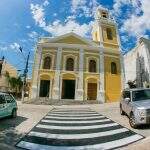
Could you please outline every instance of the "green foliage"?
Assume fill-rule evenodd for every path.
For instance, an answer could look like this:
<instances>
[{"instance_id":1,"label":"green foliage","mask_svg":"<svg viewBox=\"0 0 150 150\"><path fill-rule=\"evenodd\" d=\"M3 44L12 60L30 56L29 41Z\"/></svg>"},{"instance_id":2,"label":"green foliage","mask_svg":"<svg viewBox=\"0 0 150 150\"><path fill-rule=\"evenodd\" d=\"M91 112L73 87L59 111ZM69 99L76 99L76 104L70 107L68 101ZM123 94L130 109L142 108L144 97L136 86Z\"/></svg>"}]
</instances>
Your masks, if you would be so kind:
<instances>
[{"instance_id":1,"label":"green foliage","mask_svg":"<svg viewBox=\"0 0 150 150\"><path fill-rule=\"evenodd\" d=\"M5 75L6 76L8 83L12 91L15 92L16 96L18 93L21 93L21 90L23 86L23 83L21 78L19 75L16 79L16 77L11 77L7 71Z\"/></svg>"}]
</instances>

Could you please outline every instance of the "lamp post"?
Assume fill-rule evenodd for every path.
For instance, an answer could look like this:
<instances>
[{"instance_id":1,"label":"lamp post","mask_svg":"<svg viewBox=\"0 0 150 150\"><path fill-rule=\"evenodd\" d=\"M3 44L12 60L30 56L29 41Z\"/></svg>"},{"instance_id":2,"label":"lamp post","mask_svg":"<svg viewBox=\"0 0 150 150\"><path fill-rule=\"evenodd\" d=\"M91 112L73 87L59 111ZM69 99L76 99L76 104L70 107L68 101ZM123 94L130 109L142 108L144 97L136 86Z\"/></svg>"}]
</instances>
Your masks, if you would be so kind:
<instances>
[{"instance_id":1,"label":"lamp post","mask_svg":"<svg viewBox=\"0 0 150 150\"><path fill-rule=\"evenodd\" d=\"M30 53L29 51L26 61L26 63L23 75L24 78L23 81L22 96L22 100L21 98L22 104L24 102L24 98L26 85L26 80L28 71L28 67L29 61ZM23 48L21 47L19 47L19 49L21 52L22 54Z\"/></svg>"}]
</instances>

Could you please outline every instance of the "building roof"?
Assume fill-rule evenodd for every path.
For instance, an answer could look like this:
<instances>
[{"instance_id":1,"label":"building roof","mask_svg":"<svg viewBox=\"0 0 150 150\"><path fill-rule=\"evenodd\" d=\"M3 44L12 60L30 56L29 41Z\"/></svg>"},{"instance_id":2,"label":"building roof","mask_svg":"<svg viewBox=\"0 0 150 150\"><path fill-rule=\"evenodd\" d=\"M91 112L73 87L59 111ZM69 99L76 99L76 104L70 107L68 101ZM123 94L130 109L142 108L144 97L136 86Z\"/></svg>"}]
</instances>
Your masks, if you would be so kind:
<instances>
[{"instance_id":1,"label":"building roof","mask_svg":"<svg viewBox=\"0 0 150 150\"><path fill-rule=\"evenodd\" d=\"M73 32L69 32L71 33L64 34L56 37L51 37L53 38L47 37L41 38L40 42L38 43L55 43L59 42L64 39L68 39L66 38L70 39L70 37L71 37L78 40L78 42L80 41L84 44L86 44L92 46L98 46L96 43L91 40L90 40L86 38L82 37L79 35ZM77 43L73 43L76 44L77 44Z\"/></svg>"},{"instance_id":2,"label":"building roof","mask_svg":"<svg viewBox=\"0 0 150 150\"><path fill-rule=\"evenodd\" d=\"M147 47L150 47L150 39L147 39L143 37L141 37L138 42L136 46L130 50L128 52L124 53L124 56L131 54L136 50L139 45L143 43L149 46Z\"/></svg>"},{"instance_id":3,"label":"building roof","mask_svg":"<svg viewBox=\"0 0 150 150\"><path fill-rule=\"evenodd\" d=\"M142 42L148 45L150 45L150 39L147 39L143 37L142 36L139 40L139 43L143 43Z\"/></svg>"}]
</instances>

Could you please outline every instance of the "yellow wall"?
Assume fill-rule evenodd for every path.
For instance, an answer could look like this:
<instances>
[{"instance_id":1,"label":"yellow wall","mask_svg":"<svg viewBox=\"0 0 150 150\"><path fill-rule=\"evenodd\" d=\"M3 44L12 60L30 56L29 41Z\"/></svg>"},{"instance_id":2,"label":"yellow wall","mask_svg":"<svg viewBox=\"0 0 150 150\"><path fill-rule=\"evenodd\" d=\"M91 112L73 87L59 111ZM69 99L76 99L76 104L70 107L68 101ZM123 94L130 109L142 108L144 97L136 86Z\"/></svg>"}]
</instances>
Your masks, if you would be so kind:
<instances>
[{"instance_id":1,"label":"yellow wall","mask_svg":"<svg viewBox=\"0 0 150 150\"><path fill-rule=\"evenodd\" d=\"M62 79L69 80L76 80L76 74L74 73L69 73L65 72L67 73L62 74Z\"/></svg>"},{"instance_id":2,"label":"yellow wall","mask_svg":"<svg viewBox=\"0 0 150 150\"><path fill-rule=\"evenodd\" d=\"M111 26L102 26L103 37L103 41L111 44L112 43L113 44L117 44L117 38L116 31L115 27ZM107 34L106 29L109 28L110 28L112 32L113 38L113 40L109 40L107 37Z\"/></svg>"},{"instance_id":3,"label":"yellow wall","mask_svg":"<svg viewBox=\"0 0 150 150\"><path fill-rule=\"evenodd\" d=\"M69 36L69 37L64 38L54 42L57 43L62 43L75 44L82 44L87 45L87 43L85 43L85 42L78 39L73 36ZM81 30L81 32L82 32L82 31Z\"/></svg>"},{"instance_id":4,"label":"yellow wall","mask_svg":"<svg viewBox=\"0 0 150 150\"><path fill-rule=\"evenodd\" d=\"M105 63L105 90L106 102L110 102L117 101L120 99L121 91L121 73L120 62L119 58L107 57L105 57L104 60L105 60L104 65ZM117 74L111 74L111 62L115 62L117 66Z\"/></svg>"}]
</instances>

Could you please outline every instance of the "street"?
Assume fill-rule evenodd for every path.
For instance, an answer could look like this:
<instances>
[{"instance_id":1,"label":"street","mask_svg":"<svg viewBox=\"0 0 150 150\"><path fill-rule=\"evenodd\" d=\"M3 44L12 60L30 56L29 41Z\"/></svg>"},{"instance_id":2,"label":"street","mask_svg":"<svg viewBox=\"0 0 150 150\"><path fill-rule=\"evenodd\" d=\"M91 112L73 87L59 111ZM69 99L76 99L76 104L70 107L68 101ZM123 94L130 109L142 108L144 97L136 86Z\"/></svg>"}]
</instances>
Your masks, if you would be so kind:
<instances>
[{"instance_id":1,"label":"street","mask_svg":"<svg viewBox=\"0 0 150 150\"><path fill-rule=\"evenodd\" d=\"M128 118L125 116L121 116L119 113L119 107L118 103L104 104L81 105L74 105L54 106L54 107L47 105L39 105L25 104L21 104L19 101L18 106L18 116L16 119L12 119L8 118L0 120L1 121L0 126L1 133L0 136L0 143L2 143L10 146L16 149L15 144L20 141L20 139L26 135L27 133L31 134L35 134L34 132L37 131L44 132L46 131L42 129L38 130L37 127L33 127L36 125L48 125L46 124L53 126L60 126L61 130L61 132L67 137L65 138L72 137L68 135L70 134L77 133L73 131L69 133L67 130L67 134L66 136L66 132L62 131L63 127L64 128L70 123L72 124L72 128L75 128L79 122L78 129L84 129L80 132L83 134L73 137L76 138L82 138L86 132L86 130L85 129L90 127L86 126L89 124L93 126L91 127L94 128L94 126L99 126L99 127L103 125L117 123L115 127L115 129L122 129L118 131L124 132L128 132L125 127L126 127L131 130L142 135L146 137L150 136L149 126L144 126L139 129L131 129L128 123ZM57 137L58 132L57 128L54 130L47 129L54 132L49 135L49 136L53 136ZM68 116L69 115L70 114L74 115L72 116L74 120L69 120L67 125ZM92 129L89 129L96 133L101 132L100 127L98 130ZM81 113L79 119L79 116L75 116L78 110L81 110L77 113ZM63 144L58 142L62 137L60 136L57 140L57 143L55 140L56 143ZM65 111L69 111L69 114L66 112L61 112L62 108ZM80 145L81 143L77 141L73 144L78 144ZM44 117L46 117L42 120L42 124L40 120ZM81 128L81 123L85 125ZM94 139L96 135L92 135ZM29 137L27 141L30 141ZM82 145L83 145L84 141L82 141ZM65 117L65 113L67 113ZM32 132L28 132L31 130ZM42 136L46 136L48 135L44 135ZM71 108L72 111L70 111ZM50 113L52 112L53 114ZM93 116L90 115L95 115ZM104 117L106 116L107 118ZM83 117L88 117L86 118Z\"/></svg>"}]
</instances>

